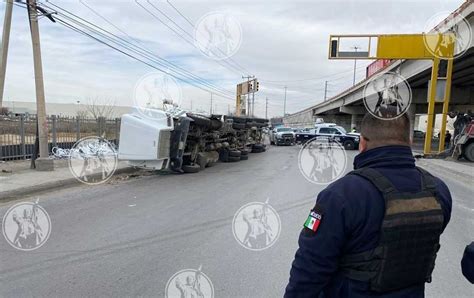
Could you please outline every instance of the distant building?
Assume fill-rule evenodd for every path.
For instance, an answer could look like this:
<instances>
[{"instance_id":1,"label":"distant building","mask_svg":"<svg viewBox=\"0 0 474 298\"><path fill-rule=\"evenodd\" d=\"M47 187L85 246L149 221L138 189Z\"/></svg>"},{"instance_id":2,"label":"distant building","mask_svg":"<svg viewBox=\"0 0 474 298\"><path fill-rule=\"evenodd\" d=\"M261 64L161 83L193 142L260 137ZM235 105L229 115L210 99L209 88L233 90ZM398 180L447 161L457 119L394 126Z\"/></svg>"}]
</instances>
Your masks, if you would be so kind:
<instances>
[{"instance_id":1,"label":"distant building","mask_svg":"<svg viewBox=\"0 0 474 298\"><path fill-rule=\"evenodd\" d=\"M283 117L273 117L275 118L271 118L270 121L271 126L273 127L281 125L283 125Z\"/></svg>"},{"instance_id":2,"label":"distant building","mask_svg":"<svg viewBox=\"0 0 474 298\"><path fill-rule=\"evenodd\" d=\"M74 117L80 115L84 115L87 111L87 104L61 103L46 103L46 111L47 115L54 115L59 116ZM2 106L8 108L9 112L13 114L25 114L36 115L36 102L12 101L4 101ZM116 118L120 117L124 114L130 112L131 107L123 106L115 106L111 109L110 118ZM98 107L102 107L99 104ZM87 115L91 117L93 115Z\"/></svg>"}]
</instances>

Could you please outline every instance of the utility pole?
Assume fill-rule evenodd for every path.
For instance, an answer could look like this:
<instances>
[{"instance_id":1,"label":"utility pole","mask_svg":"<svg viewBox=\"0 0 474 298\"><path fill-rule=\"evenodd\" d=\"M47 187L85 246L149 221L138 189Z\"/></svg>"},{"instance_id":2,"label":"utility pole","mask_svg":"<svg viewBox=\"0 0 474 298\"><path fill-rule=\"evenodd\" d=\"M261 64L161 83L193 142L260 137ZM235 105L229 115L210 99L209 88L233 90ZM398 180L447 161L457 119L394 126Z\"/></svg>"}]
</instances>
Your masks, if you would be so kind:
<instances>
[{"instance_id":1,"label":"utility pole","mask_svg":"<svg viewBox=\"0 0 474 298\"><path fill-rule=\"evenodd\" d=\"M356 75L356 67L357 59L354 59L354 64L353 79L353 86L355 85ZM354 46L351 48L355 50L356 53L358 49L359 49L361 48L357 46Z\"/></svg>"},{"instance_id":2,"label":"utility pole","mask_svg":"<svg viewBox=\"0 0 474 298\"><path fill-rule=\"evenodd\" d=\"M285 86L284 89L285 89L284 102L284 110L283 117L285 117L286 113L286 107L287 91L287 86Z\"/></svg>"},{"instance_id":3,"label":"utility pole","mask_svg":"<svg viewBox=\"0 0 474 298\"><path fill-rule=\"evenodd\" d=\"M267 114L268 110L268 97L266 97L266 101L265 112L265 119L268 119L268 112Z\"/></svg>"},{"instance_id":4,"label":"utility pole","mask_svg":"<svg viewBox=\"0 0 474 298\"><path fill-rule=\"evenodd\" d=\"M36 97L37 120L39 143L39 153L40 157L37 161L37 169L49 171L54 169L53 160L49 159L48 140L48 126L46 112L44 88L41 53L39 30L38 21L38 16L36 8L36 0L27 0L29 20L33 51L34 69L35 75Z\"/></svg>"},{"instance_id":5,"label":"utility pole","mask_svg":"<svg viewBox=\"0 0 474 298\"><path fill-rule=\"evenodd\" d=\"M11 28L12 14L13 4L13 0L6 0L6 4L4 22L2 40L1 54L0 69L0 109L3 105L3 100L4 90L6 71L8 51L10 34Z\"/></svg>"},{"instance_id":6,"label":"utility pole","mask_svg":"<svg viewBox=\"0 0 474 298\"><path fill-rule=\"evenodd\" d=\"M252 117L254 117L254 113L255 101L255 90L256 86L253 86L252 99L252 114L251 112Z\"/></svg>"},{"instance_id":7,"label":"utility pole","mask_svg":"<svg viewBox=\"0 0 474 298\"><path fill-rule=\"evenodd\" d=\"M327 97L327 93L328 81L325 81L325 86L324 97L324 101L326 101Z\"/></svg>"},{"instance_id":8,"label":"utility pole","mask_svg":"<svg viewBox=\"0 0 474 298\"><path fill-rule=\"evenodd\" d=\"M213 95L211 92L210 103L210 115L212 115L213 100Z\"/></svg>"}]
</instances>

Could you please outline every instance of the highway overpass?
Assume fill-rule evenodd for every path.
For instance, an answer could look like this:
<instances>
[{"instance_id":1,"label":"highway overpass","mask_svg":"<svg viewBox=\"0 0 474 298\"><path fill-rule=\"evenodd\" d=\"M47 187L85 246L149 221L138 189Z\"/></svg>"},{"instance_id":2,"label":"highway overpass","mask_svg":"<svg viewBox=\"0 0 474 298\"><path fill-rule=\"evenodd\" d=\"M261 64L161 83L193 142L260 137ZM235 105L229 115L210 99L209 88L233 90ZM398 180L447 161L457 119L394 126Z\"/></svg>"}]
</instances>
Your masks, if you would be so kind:
<instances>
[{"instance_id":1,"label":"highway overpass","mask_svg":"<svg viewBox=\"0 0 474 298\"><path fill-rule=\"evenodd\" d=\"M362 118L367 112L363 100L363 91L370 78L369 77L350 88L331 98L316 105L285 117L283 121L287 125L297 127L306 127L314 125L316 118L322 118L327 122L335 122L348 129L354 127L358 128ZM415 116L427 114L428 106L428 83L430 79L432 64L432 60L395 60L377 73L393 72L398 73L408 81L412 91L412 101L408 111L414 125L419 118ZM449 111L460 111L465 112L469 110L474 111L474 43L471 39L469 48L464 54L454 60L451 96ZM474 29L474 1L467 1L453 13L462 15L468 22ZM435 109L436 114L442 113L442 103L437 103ZM447 63L441 63L440 69L444 68Z\"/></svg>"}]
</instances>

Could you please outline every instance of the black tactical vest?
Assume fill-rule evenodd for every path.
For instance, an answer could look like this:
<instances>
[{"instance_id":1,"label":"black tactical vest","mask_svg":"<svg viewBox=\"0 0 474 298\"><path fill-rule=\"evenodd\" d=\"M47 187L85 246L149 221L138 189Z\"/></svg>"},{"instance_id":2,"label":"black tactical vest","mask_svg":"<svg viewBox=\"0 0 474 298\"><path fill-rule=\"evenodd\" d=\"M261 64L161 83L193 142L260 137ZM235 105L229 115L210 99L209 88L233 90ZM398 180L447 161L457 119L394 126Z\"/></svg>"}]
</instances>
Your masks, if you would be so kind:
<instances>
[{"instance_id":1,"label":"black tactical vest","mask_svg":"<svg viewBox=\"0 0 474 298\"><path fill-rule=\"evenodd\" d=\"M431 281L431 274L434 268L436 256L440 246L439 239L443 229L444 216L437 196L435 180L430 174L422 169L418 168L422 176L422 187L420 192L414 193L399 192L390 181L376 170L371 168L362 168L348 173L360 176L368 180L382 193L385 203L385 213L381 228L381 232L378 246L372 250L355 254L343 256L340 263L341 269L349 279L369 282L371 291L382 293L401 289Z\"/></svg>"}]
</instances>

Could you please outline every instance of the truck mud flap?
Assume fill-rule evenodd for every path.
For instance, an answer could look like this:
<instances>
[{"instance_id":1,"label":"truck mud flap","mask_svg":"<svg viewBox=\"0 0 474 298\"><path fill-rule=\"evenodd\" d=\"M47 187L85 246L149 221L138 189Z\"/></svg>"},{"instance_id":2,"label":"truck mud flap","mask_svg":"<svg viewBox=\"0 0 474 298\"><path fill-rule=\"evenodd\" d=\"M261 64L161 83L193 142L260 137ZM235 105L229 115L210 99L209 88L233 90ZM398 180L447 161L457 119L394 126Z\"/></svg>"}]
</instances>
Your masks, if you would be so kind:
<instances>
[{"instance_id":1,"label":"truck mud flap","mask_svg":"<svg viewBox=\"0 0 474 298\"><path fill-rule=\"evenodd\" d=\"M175 128L171 135L170 158L170 166L171 170L178 172L182 172L183 156L190 125L192 119L187 117L183 117L179 119L179 124Z\"/></svg>"}]
</instances>

